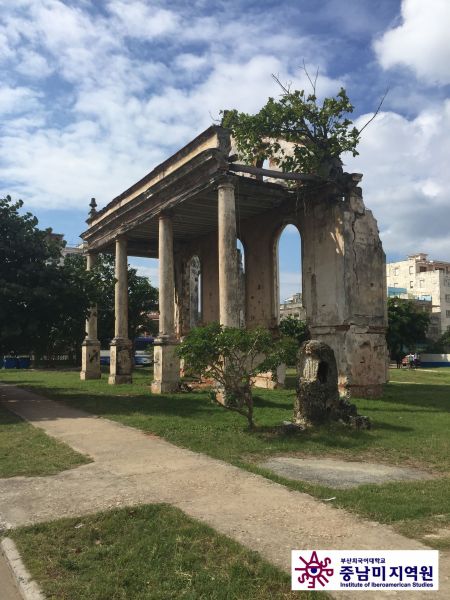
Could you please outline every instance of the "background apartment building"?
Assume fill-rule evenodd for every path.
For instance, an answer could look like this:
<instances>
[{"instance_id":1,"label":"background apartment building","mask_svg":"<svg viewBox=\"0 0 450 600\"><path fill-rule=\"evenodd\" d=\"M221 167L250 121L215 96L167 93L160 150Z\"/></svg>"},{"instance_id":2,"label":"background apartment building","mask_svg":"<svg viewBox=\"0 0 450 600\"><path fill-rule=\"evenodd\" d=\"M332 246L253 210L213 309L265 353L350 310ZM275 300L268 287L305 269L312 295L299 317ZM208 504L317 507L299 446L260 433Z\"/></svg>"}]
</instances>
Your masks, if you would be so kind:
<instances>
[{"instance_id":1,"label":"background apartment building","mask_svg":"<svg viewBox=\"0 0 450 600\"><path fill-rule=\"evenodd\" d=\"M299 292L288 298L284 302L280 304L280 320L289 316L292 316L301 320L306 320L306 310L302 303L302 294L303 293Z\"/></svg>"},{"instance_id":2,"label":"background apartment building","mask_svg":"<svg viewBox=\"0 0 450 600\"><path fill-rule=\"evenodd\" d=\"M450 328L450 262L428 260L428 255L423 253L411 255L406 260L386 264L388 295L419 300L425 302L431 302L431 321L429 331L430 337L437 338Z\"/></svg>"}]
</instances>

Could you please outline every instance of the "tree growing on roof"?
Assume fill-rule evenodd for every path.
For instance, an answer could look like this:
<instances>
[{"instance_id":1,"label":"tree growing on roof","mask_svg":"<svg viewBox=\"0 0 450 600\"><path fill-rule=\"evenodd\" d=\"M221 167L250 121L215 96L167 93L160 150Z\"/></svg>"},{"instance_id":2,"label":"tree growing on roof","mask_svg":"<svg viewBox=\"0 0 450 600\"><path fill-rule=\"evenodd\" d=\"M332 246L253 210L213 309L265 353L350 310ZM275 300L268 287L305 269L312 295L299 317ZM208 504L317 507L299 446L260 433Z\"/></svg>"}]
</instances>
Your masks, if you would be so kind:
<instances>
[{"instance_id":1,"label":"tree growing on roof","mask_svg":"<svg viewBox=\"0 0 450 600\"><path fill-rule=\"evenodd\" d=\"M252 115L234 110L221 110L223 126L231 129L232 134L237 146L239 157L248 164L260 166L267 159L271 159L285 172L311 174L327 180L338 180L342 174L342 153L349 152L354 156L358 155L357 147L362 131L375 117L381 107L384 96L373 116L360 130L356 128L349 116L354 109L343 87L334 97L325 98L320 103L316 92L317 76L313 80L304 66L302 66L310 82L312 90L309 94L302 90L292 90L289 85L283 85L277 76L272 75L282 91L279 98L270 98L258 113ZM289 151L280 141L290 142Z\"/></svg>"}]
</instances>

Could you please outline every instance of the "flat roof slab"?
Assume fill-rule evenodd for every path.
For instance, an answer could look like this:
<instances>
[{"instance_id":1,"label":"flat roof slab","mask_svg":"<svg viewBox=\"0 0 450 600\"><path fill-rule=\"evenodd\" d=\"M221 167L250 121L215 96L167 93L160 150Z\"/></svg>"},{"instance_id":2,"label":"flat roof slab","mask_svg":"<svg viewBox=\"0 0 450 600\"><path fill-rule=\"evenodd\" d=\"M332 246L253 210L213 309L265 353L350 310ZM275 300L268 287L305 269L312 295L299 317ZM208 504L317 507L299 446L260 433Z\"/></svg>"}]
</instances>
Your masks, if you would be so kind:
<instances>
[{"instance_id":1,"label":"flat roof slab","mask_svg":"<svg viewBox=\"0 0 450 600\"><path fill-rule=\"evenodd\" d=\"M419 469L398 467L375 463L342 460L326 458L310 458L276 457L259 464L263 468L268 469L280 476L297 481L305 481L342 489L355 487L367 484L381 484L396 481L406 481L431 479L432 475Z\"/></svg>"}]
</instances>

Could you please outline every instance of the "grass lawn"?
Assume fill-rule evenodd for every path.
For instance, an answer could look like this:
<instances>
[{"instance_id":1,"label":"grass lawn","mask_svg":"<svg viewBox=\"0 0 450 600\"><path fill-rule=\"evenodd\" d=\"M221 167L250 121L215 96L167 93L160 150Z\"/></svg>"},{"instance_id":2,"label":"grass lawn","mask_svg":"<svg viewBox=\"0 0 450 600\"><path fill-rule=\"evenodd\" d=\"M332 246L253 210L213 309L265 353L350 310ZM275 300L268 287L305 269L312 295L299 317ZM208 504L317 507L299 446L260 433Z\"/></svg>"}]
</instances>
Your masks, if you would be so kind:
<instances>
[{"instance_id":1,"label":"grass lawn","mask_svg":"<svg viewBox=\"0 0 450 600\"><path fill-rule=\"evenodd\" d=\"M34 427L0 405L0 478L12 477L20 475L25 476L52 475L61 471L91 462L89 458L73 450L67 445L48 436L41 430Z\"/></svg>"},{"instance_id":2,"label":"grass lawn","mask_svg":"<svg viewBox=\"0 0 450 600\"><path fill-rule=\"evenodd\" d=\"M135 371L134 384L114 387L108 385L106 377L98 381L81 382L77 373L42 371L1 371L0 378L37 391L49 397L67 402L72 405L143 430L157 434L174 443L209 455L261 474L295 489L309 493L319 498L335 497L332 503L378 521L392 524L403 533L420 539L430 533L443 532L435 538L423 538L427 543L437 547L450 546L450 541L444 530L450 522L448 510L450 504L449 449L450 368L430 371L390 370L391 380L383 397L377 400L356 400L359 411L373 419L373 429L369 431L354 431L338 424L322 427L312 432L295 435L281 435L276 425L291 418L294 395L293 389L270 391L256 389L255 418L259 428L251 434L245 427L245 419L211 404L207 392L151 396L149 389L150 373L145 370ZM350 460L370 460L396 465L418 466L436 474L434 479L421 482L406 482L361 486L355 489L342 490L301 482L293 482L258 468L258 462L270 456L284 454L295 456L334 456Z\"/></svg>"},{"instance_id":3,"label":"grass lawn","mask_svg":"<svg viewBox=\"0 0 450 600\"><path fill-rule=\"evenodd\" d=\"M323 593L291 592L289 576L261 559L257 553L245 549L237 543L188 517L178 509L162 504L115 510L76 519L65 519L16 530L11 533L28 568L41 587L48 600L115 600L138 599L166 600L172 598L188 600L246 600L323 599L329 597Z\"/></svg>"}]
</instances>

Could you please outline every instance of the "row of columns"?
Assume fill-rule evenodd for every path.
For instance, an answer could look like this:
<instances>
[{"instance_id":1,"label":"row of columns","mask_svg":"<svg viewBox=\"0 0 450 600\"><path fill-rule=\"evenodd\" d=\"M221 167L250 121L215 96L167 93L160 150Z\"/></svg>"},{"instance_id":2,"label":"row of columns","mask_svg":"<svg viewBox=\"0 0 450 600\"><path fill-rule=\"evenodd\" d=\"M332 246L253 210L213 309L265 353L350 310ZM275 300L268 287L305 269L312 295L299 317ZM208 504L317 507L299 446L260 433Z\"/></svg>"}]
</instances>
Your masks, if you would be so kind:
<instances>
[{"instance_id":1,"label":"row of columns","mask_svg":"<svg viewBox=\"0 0 450 600\"><path fill-rule=\"evenodd\" d=\"M159 267L159 333L154 345L154 379L151 386L153 393L163 393L173 391L178 387L180 366L176 352L175 321L175 295L173 229L172 215L168 212L159 215L159 240L158 245ZM218 185L218 233L219 311L220 323L226 326L239 327L239 317L237 303L237 291L238 285L236 265L237 257L237 245L234 184L226 179ZM125 236L119 236L115 243L115 334L110 347L110 369L109 384L130 383L133 362L132 351L132 343L128 338L128 292L127 269L127 240ZM100 377L100 344L97 338L97 307L92 307L89 317L86 322L86 336L82 348L82 370L80 374L81 379L95 379ZM95 265L96 254L87 252L87 269L89 270Z\"/></svg>"},{"instance_id":2,"label":"row of columns","mask_svg":"<svg viewBox=\"0 0 450 600\"><path fill-rule=\"evenodd\" d=\"M130 383L133 362L132 351L132 343L128 338L128 282L127 259L127 240L124 236L119 236L115 241L115 326L114 337L110 345L110 367L109 384ZM100 361L100 344L97 331L97 307L92 307L86 322L86 336L82 346L82 369L79 376L83 380L101 378ZM97 255L88 251L86 269L91 270L95 263Z\"/></svg>"}]
</instances>

